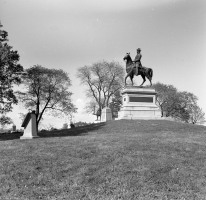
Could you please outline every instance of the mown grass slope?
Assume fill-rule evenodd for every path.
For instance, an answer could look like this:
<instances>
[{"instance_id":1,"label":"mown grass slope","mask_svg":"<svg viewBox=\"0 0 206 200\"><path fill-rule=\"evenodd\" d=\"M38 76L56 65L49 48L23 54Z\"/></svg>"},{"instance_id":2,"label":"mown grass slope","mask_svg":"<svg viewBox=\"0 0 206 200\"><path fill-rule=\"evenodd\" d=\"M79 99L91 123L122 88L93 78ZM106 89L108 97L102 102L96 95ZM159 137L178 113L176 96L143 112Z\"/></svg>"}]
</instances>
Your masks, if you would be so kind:
<instances>
[{"instance_id":1,"label":"mown grass slope","mask_svg":"<svg viewBox=\"0 0 206 200\"><path fill-rule=\"evenodd\" d=\"M97 124L73 129L40 133L40 138L32 140L21 140L10 137L4 137L0 138L0 199L19 199L23 200L52 199L70 199L74 200L81 199L114 200L121 199L129 200L142 199L206 199L206 127L161 120L153 120L149 121L143 120L132 121L128 120L121 120L107 123Z\"/></svg>"}]
</instances>

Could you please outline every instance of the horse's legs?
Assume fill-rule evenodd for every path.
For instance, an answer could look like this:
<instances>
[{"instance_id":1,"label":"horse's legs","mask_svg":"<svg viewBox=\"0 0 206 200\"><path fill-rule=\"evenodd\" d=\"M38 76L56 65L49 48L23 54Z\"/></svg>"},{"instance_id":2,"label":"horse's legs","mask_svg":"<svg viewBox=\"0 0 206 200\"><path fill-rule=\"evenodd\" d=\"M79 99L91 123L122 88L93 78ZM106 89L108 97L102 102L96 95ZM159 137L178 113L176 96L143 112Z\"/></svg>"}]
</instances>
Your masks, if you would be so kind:
<instances>
[{"instance_id":1,"label":"horse's legs","mask_svg":"<svg viewBox=\"0 0 206 200\"><path fill-rule=\"evenodd\" d=\"M152 86L152 79L153 75L153 71L150 67L149 72L147 78L148 78L150 82L150 86Z\"/></svg>"},{"instance_id":2,"label":"horse's legs","mask_svg":"<svg viewBox=\"0 0 206 200\"><path fill-rule=\"evenodd\" d=\"M127 78L129 75L128 73L125 78L125 85L127 85L126 82Z\"/></svg>"},{"instance_id":3,"label":"horse's legs","mask_svg":"<svg viewBox=\"0 0 206 200\"><path fill-rule=\"evenodd\" d=\"M146 80L145 77L145 75L141 74L141 75L143 79L143 81L141 85L139 86L142 86Z\"/></svg>"},{"instance_id":4,"label":"horse's legs","mask_svg":"<svg viewBox=\"0 0 206 200\"><path fill-rule=\"evenodd\" d=\"M129 75L131 80L131 72L127 73L127 74L125 78L125 85L128 85L126 83L127 77L128 79Z\"/></svg>"},{"instance_id":5,"label":"horse's legs","mask_svg":"<svg viewBox=\"0 0 206 200\"><path fill-rule=\"evenodd\" d=\"M132 87L133 85L133 77L134 76L130 75L130 79L132 83Z\"/></svg>"},{"instance_id":6,"label":"horse's legs","mask_svg":"<svg viewBox=\"0 0 206 200\"><path fill-rule=\"evenodd\" d=\"M148 76L147 77L150 82L150 86L152 86L152 77Z\"/></svg>"},{"instance_id":7,"label":"horse's legs","mask_svg":"<svg viewBox=\"0 0 206 200\"><path fill-rule=\"evenodd\" d=\"M150 86L152 86L152 82L150 77L149 79L150 83Z\"/></svg>"}]
</instances>

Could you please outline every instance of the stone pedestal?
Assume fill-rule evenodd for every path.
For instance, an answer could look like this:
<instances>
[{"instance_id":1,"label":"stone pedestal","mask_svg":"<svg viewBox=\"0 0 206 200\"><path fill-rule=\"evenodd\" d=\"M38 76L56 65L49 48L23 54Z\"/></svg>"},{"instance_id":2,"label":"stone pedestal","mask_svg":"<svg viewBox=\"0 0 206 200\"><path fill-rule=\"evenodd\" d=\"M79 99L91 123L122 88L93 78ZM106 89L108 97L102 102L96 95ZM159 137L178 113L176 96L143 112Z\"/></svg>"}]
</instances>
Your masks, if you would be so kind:
<instances>
[{"instance_id":1,"label":"stone pedestal","mask_svg":"<svg viewBox=\"0 0 206 200\"><path fill-rule=\"evenodd\" d=\"M108 107L106 107L102 109L101 118L101 122L104 122L112 120L112 116L111 109Z\"/></svg>"},{"instance_id":2,"label":"stone pedestal","mask_svg":"<svg viewBox=\"0 0 206 200\"><path fill-rule=\"evenodd\" d=\"M150 88L142 88L135 86L128 86L122 89L122 101L123 103L121 108L119 112L118 113L118 119L160 119L161 117L161 112L159 108L155 103L156 99L156 93L154 89Z\"/></svg>"},{"instance_id":3,"label":"stone pedestal","mask_svg":"<svg viewBox=\"0 0 206 200\"><path fill-rule=\"evenodd\" d=\"M24 133L22 137L19 138L22 139L30 139L40 137L37 135L37 131L36 116L35 111L31 112L33 113L28 113L25 118L22 124L22 127L24 127Z\"/></svg>"},{"instance_id":4,"label":"stone pedestal","mask_svg":"<svg viewBox=\"0 0 206 200\"><path fill-rule=\"evenodd\" d=\"M13 125L12 128L11 133L17 132L16 131L16 125Z\"/></svg>"}]
</instances>

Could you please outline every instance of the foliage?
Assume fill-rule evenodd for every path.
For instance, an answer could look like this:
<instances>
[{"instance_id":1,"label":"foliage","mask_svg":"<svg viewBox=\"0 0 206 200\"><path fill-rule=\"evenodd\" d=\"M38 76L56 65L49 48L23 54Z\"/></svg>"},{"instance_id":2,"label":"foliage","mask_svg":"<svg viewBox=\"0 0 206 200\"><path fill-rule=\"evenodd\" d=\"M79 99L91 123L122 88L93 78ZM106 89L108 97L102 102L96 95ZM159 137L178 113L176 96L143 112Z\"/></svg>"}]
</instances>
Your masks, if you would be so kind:
<instances>
[{"instance_id":1,"label":"foliage","mask_svg":"<svg viewBox=\"0 0 206 200\"><path fill-rule=\"evenodd\" d=\"M88 103L87 101L85 108L86 112L96 116L96 120L97 122L100 116L101 119L101 109L100 109L98 104L95 100L91 99Z\"/></svg>"},{"instance_id":2,"label":"foliage","mask_svg":"<svg viewBox=\"0 0 206 200\"><path fill-rule=\"evenodd\" d=\"M77 111L71 101L71 97L72 93L67 90L71 85L71 83L68 74L62 70L58 69L51 69L45 68L39 65L36 65L26 70L27 74L22 78L24 79L23 83L25 87L25 92L18 91L19 97L24 104L26 108L36 111L37 121L37 128L41 120L44 113L48 112L56 116L60 115L63 113L67 115L71 114L71 113Z\"/></svg>"},{"instance_id":3,"label":"foliage","mask_svg":"<svg viewBox=\"0 0 206 200\"><path fill-rule=\"evenodd\" d=\"M111 110L112 114L112 118L117 118L118 116L118 111L120 110L122 103L122 96L120 90L119 90L115 92L113 96L112 100L109 105L109 107Z\"/></svg>"},{"instance_id":4,"label":"foliage","mask_svg":"<svg viewBox=\"0 0 206 200\"><path fill-rule=\"evenodd\" d=\"M205 114L201 108L197 105L196 104L192 106L190 112L190 117L189 122L193 124L200 123L204 121L205 119Z\"/></svg>"},{"instance_id":5,"label":"foliage","mask_svg":"<svg viewBox=\"0 0 206 200\"><path fill-rule=\"evenodd\" d=\"M19 64L18 63L19 59L19 55L17 51L12 50L12 47L7 43L8 39L8 33L1 28L3 27L0 23L0 114L4 114L11 111L12 109L12 104L16 104L18 103L17 99L13 90L13 85L16 84L20 84L21 82L21 72L23 72L23 67ZM7 116L6 119L3 115L1 120L0 123L10 123L10 119L9 121Z\"/></svg>"},{"instance_id":6,"label":"foliage","mask_svg":"<svg viewBox=\"0 0 206 200\"><path fill-rule=\"evenodd\" d=\"M82 84L87 86L87 96L93 100L92 102L95 101L98 106L98 109L103 110L101 109L105 107L110 105L111 99L114 95L116 92L120 90L123 84L124 74L124 70L122 66L118 63L114 62L108 62L105 61L101 62L97 62L90 66L85 66L78 69L77 77L80 79Z\"/></svg>"},{"instance_id":7,"label":"foliage","mask_svg":"<svg viewBox=\"0 0 206 200\"><path fill-rule=\"evenodd\" d=\"M184 100L183 94L179 92L177 92L172 95L170 95L170 98L166 101L164 106L166 118L170 116L177 119L181 120L185 122L188 122L189 118L189 110L187 108L187 103L185 98Z\"/></svg>"},{"instance_id":8,"label":"foliage","mask_svg":"<svg viewBox=\"0 0 206 200\"><path fill-rule=\"evenodd\" d=\"M119 90L117 91L113 94L113 95L109 104L109 108L111 109L112 114L112 118L117 118L118 116L118 111L120 110L122 103L122 98L121 91ZM92 101L88 102L85 108L87 113L92 113L92 114L97 116L97 120L98 118L101 114L101 112L98 105L96 101L92 100L94 101L90 100Z\"/></svg>"},{"instance_id":9,"label":"foliage","mask_svg":"<svg viewBox=\"0 0 206 200\"><path fill-rule=\"evenodd\" d=\"M74 122L75 127L80 127L85 126L90 124L86 122L82 122L80 121L75 123Z\"/></svg>"},{"instance_id":10,"label":"foliage","mask_svg":"<svg viewBox=\"0 0 206 200\"><path fill-rule=\"evenodd\" d=\"M71 122L70 124L70 128L75 128L75 127L74 123Z\"/></svg>"},{"instance_id":11,"label":"foliage","mask_svg":"<svg viewBox=\"0 0 206 200\"><path fill-rule=\"evenodd\" d=\"M99 109L97 102L94 100L92 100L88 102L87 103L85 107L86 112L89 113L94 114L92 115L97 115L98 107Z\"/></svg>"},{"instance_id":12,"label":"foliage","mask_svg":"<svg viewBox=\"0 0 206 200\"><path fill-rule=\"evenodd\" d=\"M184 92L179 92L174 86L170 85L163 84L158 82L159 83L153 84L153 86L154 87L157 93L156 98L156 102L158 106L159 106L161 110L162 116L168 117L172 117L180 120L186 122L196 123L204 120L204 114L197 104L197 102L198 98L193 94L189 92L183 91Z\"/></svg>"},{"instance_id":13,"label":"foliage","mask_svg":"<svg viewBox=\"0 0 206 200\"><path fill-rule=\"evenodd\" d=\"M166 106L168 107L169 106L168 103L172 101L169 100L177 93L177 89L173 86L171 85L167 85L157 82L159 83L153 84L152 88L153 87L156 91L157 93L156 98L156 102L159 107L160 107L161 111L161 116L163 117L165 112L166 112L167 109Z\"/></svg>"},{"instance_id":14,"label":"foliage","mask_svg":"<svg viewBox=\"0 0 206 200\"><path fill-rule=\"evenodd\" d=\"M8 117L4 115L0 116L0 124L3 128L6 124L11 124L12 122L11 118Z\"/></svg>"}]
</instances>

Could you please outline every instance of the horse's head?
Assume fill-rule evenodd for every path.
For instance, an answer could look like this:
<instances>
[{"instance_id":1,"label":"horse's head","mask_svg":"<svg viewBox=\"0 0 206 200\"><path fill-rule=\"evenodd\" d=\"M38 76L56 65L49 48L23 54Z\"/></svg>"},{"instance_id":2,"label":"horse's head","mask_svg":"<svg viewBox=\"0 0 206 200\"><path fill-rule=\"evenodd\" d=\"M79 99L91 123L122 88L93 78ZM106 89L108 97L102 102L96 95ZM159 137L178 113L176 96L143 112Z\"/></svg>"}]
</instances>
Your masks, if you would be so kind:
<instances>
[{"instance_id":1,"label":"horse's head","mask_svg":"<svg viewBox=\"0 0 206 200\"><path fill-rule=\"evenodd\" d=\"M123 59L123 60L130 61L132 60L130 54L131 53L126 53L126 54Z\"/></svg>"}]
</instances>

